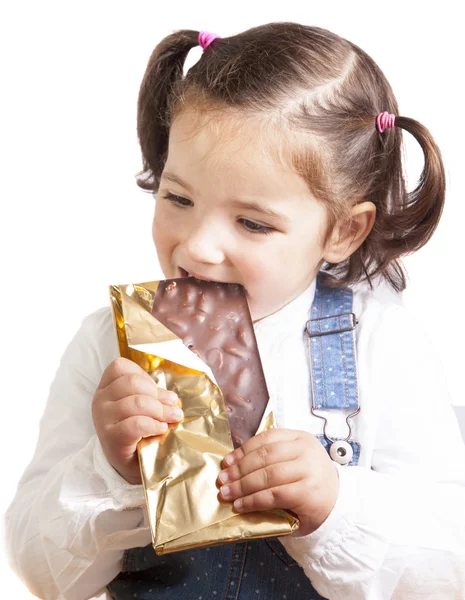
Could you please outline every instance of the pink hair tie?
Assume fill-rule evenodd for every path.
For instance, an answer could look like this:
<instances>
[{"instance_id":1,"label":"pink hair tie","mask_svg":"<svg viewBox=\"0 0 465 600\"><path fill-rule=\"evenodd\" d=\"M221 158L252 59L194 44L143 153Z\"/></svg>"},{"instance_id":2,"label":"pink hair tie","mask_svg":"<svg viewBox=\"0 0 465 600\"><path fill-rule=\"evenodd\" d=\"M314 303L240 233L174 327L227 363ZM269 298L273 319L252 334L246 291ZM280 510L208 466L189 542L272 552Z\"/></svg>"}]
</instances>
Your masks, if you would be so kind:
<instances>
[{"instance_id":1,"label":"pink hair tie","mask_svg":"<svg viewBox=\"0 0 465 600\"><path fill-rule=\"evenodd\" d=\"M383 112L378 115L376 122L376 125L379 132L382 133L388 128L393 128L395 125L395 115L387 112Z\"/></svg>"},{"instance_id":2,"label":"pink hair tie","mask_svg":"<svg viewBox=\"0 0 465 600\"><path fill-rule=\"evenodd\" d=\"M204 51L208 48L213 41L217 39L221 39L222 38L218 35L204 30L204 31L199 32L198 38L198 42L201 47L202 47Z\"/></svg>"}]
</instances>

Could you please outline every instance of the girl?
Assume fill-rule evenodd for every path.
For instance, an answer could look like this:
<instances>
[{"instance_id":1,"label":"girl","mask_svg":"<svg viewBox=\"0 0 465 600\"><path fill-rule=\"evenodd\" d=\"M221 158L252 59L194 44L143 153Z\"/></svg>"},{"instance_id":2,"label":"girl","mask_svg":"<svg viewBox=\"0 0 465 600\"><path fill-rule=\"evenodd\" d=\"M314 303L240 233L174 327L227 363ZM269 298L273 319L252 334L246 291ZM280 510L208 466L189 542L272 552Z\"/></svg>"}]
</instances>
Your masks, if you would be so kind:
<instances>
[{"instance_id":1,"label":"girl","mask_svg":"<svg viewBox=\"0 0 465 600\"><path fill-rule=\"evenodd\" d=\"M227 457L218 479L220 494L240 512L284 507L298 515L300 531L286 538L237 543L156 557L152 548L136 454L139 439L160 433L182 418L173 393L162 391L140 367L118 356L109 308L89 315L65 353L51 389L36 453L21 482L6 519L11 563L30 589L41 598L85 600L108 588L112 599L270 598L385 599L465 598L465 449L447 395L442 371L425 335L399 301L406 282L399 258L424 246L439 222L445 195L444 170L439 151L427 129L412 118L400 117L391 87L374 61L355 45L323 29L288 23L273 23L224 39L206 32L180 31L167 37L155 48L142 83L138 107L138 131L144 166L137 183L157 196L153 234L159 261L167 278L190 276L245 286L271 399L280 428L255 437ZM417 189L406 193L401 158L402 129L414 136L423 149L425 164ZM204 55L184 76L183 65L189 50L200 43Z\"/></svg>"}]
</instances>

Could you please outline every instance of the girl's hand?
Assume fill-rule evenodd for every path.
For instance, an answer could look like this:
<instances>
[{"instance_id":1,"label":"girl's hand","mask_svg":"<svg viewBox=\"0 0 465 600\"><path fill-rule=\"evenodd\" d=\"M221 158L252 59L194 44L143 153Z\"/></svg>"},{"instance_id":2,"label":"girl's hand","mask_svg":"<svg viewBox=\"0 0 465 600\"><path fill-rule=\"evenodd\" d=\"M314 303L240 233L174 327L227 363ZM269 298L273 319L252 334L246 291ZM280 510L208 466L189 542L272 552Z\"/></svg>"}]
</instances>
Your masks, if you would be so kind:
<instances>
[{"instance_id":1,"label":"girl's hand","mask_svg":"<svg viewBox=\"0 0 465 600\"><path fill-rule=\"evenodd\" d=\"M176 394L157 387L153 379L140 367L134 362L124 358L117 358L109 364L102 376L92 402L92 414L94 425L106 458L119 474L131 484L141 484L141 479L137 451L137 444L142 438L160 435L167 431L168 424L180 421L183 417L183 411L176 405L179 401Z\"/></svg>"},{"instance_id":2,"label":"girl's hand","mask_svg":"<svg viewBox=\"0 0 465 600\"><path fill-rule=\"evenodd\" d=\"M279 508L289 510L296 514L301 523L299 531L304 535L313 532L326 520L333 508L338 495L339 484L337 468L320 442L309 433L276 428L253 437L242 446L226 456L223 462L224 470L219 474L220 494L224 500L234 501L234 508L239 512L251 512Z\"/></svg>"}]
</instances>

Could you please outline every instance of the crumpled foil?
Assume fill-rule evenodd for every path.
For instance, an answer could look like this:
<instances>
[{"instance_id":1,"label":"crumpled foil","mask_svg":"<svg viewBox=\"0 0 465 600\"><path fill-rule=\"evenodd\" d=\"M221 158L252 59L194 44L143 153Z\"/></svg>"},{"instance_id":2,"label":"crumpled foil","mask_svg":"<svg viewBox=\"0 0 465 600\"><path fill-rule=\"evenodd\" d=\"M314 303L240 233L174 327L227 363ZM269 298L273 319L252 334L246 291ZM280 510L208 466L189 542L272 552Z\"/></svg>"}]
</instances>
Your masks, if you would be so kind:
<instances>
[{"instance_id":1,"label":"crumpled foil","mask_svg":"<svg viewBox=\"0 0 465 600\"><path fill-rule=\"evenodd\" d=\"M234 450L223 396L209 367L183 344L181 340L151 314L158 281L142 283L110 286L110 296L116 334L121 356L132 360L153 377L159 387L176 392L180 399L180 405L184 412L184 420L178 424L171 424L164 435L142 439L138 444L138 454L154 549L159 554L250 539L287 535L299 528L298 518L283 510L277 510L240 514L234 511L232 503L221 501L216 483L224 457ZM276 426L273 414L269 409L263 418L257 433Z\"/></svg>"}]
</instances>

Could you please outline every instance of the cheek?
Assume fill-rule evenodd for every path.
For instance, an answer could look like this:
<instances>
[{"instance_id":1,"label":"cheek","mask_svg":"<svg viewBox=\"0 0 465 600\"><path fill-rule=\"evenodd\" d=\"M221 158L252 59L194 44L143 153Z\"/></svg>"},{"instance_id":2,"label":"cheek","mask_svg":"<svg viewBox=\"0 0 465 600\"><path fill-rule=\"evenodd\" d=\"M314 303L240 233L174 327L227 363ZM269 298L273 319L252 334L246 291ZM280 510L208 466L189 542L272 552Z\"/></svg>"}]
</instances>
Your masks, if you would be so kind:
<instances>
[{"instance_id":1,"label":"cheek","mask_svg":"<svg viewBox=\"0 0 465 600\"><path fill-rule=\"evenodd\" d=\"M162 228L160 227L160 223L155 214L152 224L152 235L155 245L158 246L162 237Z\"/></svg>"},{"instance_id":2,"label":"cheek","mask_svg":"<svg viewBox=\"0 0 465 600\"><path fill-rule=\"evenodd\" d=\"M273 258L273 254L269 249L264 252L258 248L242 255L241 260L241 269L243 278L246 282L246 286L250 289L257 287L263 289L264 286L275 281L277 276L275 261Z\"/></svg>"},{"instance_id":3,"label":"cheek","mask_svg":"<svg viewBox=\"0 0 465 600\"><path fill-rule=\"evenodd\" d=\"M156 208L152 224L152 237L157 250L166 250L175 245L176 243L176 227L171 227L162 210Z\"/></svg>"}]
</instances>

